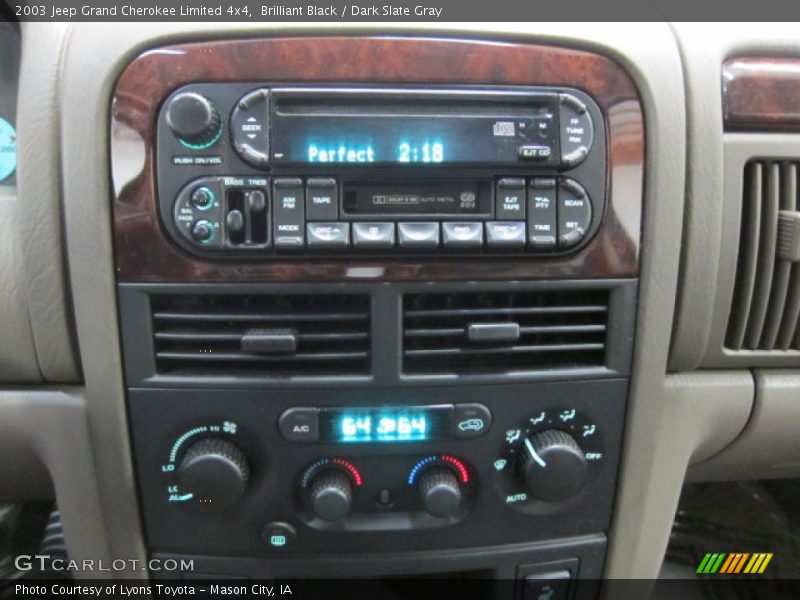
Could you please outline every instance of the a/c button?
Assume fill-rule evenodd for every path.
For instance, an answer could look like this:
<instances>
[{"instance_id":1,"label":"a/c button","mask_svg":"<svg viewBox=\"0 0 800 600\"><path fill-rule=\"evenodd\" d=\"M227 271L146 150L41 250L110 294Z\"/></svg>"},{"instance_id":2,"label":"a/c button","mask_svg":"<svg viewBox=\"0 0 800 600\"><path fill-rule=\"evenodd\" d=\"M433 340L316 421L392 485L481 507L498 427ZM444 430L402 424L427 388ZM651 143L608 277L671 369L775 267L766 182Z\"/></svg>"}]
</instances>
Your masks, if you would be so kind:
<instances>
[{"instance_id":1,"label":"a/c button","mask_svg":"<svg viewBox=\"0 0 800 600\"><path fill-rule=\"evenodd\" d=\"M289 409L283 412L279 418L279 429L281 434L286 440L294 442L316 442L318 438L318 410L315 408L304 408L299 407Z\"/></svg>"}]
</instances>

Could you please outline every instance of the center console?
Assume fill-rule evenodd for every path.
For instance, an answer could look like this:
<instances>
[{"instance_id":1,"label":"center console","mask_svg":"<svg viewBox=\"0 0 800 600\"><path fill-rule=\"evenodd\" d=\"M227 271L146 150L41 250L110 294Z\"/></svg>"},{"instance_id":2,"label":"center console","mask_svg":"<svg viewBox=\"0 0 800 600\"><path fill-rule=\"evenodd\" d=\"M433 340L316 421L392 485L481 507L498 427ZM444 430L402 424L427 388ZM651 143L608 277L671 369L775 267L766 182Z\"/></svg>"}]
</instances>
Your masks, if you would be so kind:
<instances>
[{"instance_id":1,"label":"center console","mask_svg":"<svg viewBox=\"0 0 800 600\"><path fill-rule=\"evenodd\" d=\"M504 595L534 599L549 589L590 597L595 589L578 581L601 577L614 501L631 363L638 276L644 142L641 102L629 75L611 59L586 52L545 46L436 38L332 37L221 41L155 48L134 59L118 80L112 106L115 254L131 440L149 552L159 558L194 558L195 574L222 577L374 577L462 574L517 581Z\"/></svg>"}]
</instances>

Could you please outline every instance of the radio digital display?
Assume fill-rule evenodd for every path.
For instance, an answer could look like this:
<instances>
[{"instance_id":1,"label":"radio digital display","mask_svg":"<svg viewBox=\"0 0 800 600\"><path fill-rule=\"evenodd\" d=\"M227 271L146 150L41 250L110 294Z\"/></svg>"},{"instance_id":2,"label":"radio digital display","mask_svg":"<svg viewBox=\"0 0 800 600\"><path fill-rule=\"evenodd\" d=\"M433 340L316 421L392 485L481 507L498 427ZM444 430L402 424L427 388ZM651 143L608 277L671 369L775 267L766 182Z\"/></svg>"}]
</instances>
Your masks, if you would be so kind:
<instances>
[{"instance_id":1,"label":"radio digital display","mask_svg":"<svg viewBox=\"0 0 800 600\"><path fill-rule=\"evenodd\" d=\"M557 146L557 135L555 95L539 93L492 94L473 91L468 94L444 91L421 93L350 90L345 94L335 90L304 90L281 89L271 92L270 156L276 164L385 165L431 165L489 163L518 163L521 146L532 145L548 147L554 154Z\"/></svg>"},{"instance_id":2,"label":"radio digital display","mask_svg":"<svg viewBox=\"0 0 800 600\"><path fill-rule=\"evenodd\" d=\"M423 441L447 439L451 437L452 416L453 406L434 406L400 407L385 406L336 409L324 409L319 416L320 441L338 443L358 442L367 443L386 443Z\"/></svg>"}]
</instances>

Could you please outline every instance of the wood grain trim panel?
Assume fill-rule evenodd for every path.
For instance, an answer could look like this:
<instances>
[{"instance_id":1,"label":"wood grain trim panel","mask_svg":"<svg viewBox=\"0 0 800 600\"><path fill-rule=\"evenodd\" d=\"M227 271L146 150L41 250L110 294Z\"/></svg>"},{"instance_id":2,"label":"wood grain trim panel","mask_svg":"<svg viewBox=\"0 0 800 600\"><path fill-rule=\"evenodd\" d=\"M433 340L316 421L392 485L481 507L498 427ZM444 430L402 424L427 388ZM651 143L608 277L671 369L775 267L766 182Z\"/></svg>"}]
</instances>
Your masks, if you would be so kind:
<instances>
[{"instance_id":1,"label":"wood grain trim panel","mask_svg":"<svg viewBox=\"0 0 800 600\"><path fill-rule=\"evenodd\" d=\"M750 57L744 57L727 60L722 66L722 98L724 128L728 131L800 132L800 58Z\"/></svg>"},{"instance_id":2,"label":"wood grain trim panel","mask_svg":"<svg viewBox=\"0 0 800 600\"><path fill-rule=\"evenodd\" d=\"M617 63L598 54L545 46L450 39L386 37L293 38L236 40L177 45L147 51L132 61L122 73L113 92L111 135L112 174L115 184L113 203L113 226L118 280L160 282L304 281L509 279L636 277L639 271L641 212L644 176L645 141L642 105L633 81ZM160 225L156 203L155 130L159 103L173 90L188 83L215 81L277 81L287 83L367 83L526 85L558 85L579 88L594 96L605 116L608 142L608 190L605 219L595 238L575 255L548 259L526 256L517 258L445 259L395 258L378 261L373 259L307 260L264 259L260 261L206 260L188 254L167 238Z\"/></svg>"}]
</instances>

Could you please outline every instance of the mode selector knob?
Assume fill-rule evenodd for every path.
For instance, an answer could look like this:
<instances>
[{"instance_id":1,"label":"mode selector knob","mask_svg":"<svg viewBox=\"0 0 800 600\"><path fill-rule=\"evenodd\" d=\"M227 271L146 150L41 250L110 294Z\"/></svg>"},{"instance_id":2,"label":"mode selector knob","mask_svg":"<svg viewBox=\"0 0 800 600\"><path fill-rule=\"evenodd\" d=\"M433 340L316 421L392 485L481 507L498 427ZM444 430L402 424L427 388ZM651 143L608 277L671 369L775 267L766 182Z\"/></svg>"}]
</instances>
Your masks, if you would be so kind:
<instances>
[{"instance_id":1,"label":"mode selector knob","mask_svg":"<svg viewBox=\"0 0 800 600\"><path fill-rule=\"evenodd\" d=\"M323 520L334 521L344 517L350 510L352 503L352 486L351 481L347 474L337 469L327 469L315 476L311 482L309 496L312 509L316 516Z\"/></svg>"},{"instance_id":2,"label":"mode selector knob","mask_svg":"<svg viewBox=\"0 0 800 600\"><path fill-rule=\"evenodd\" d=\"M222 124L219 110L213 102L200 94L192 92L184 92L173 97L169 103L166 114L166 123L178 139L185 145L193 149L203 149L212 145L219 139Z\"/></svg>"},{"instance_id":3,"label":"mode selector knob","mask_svg":"<svg viewBox=\"0 0 800 600\"><path fill-rule=\"evenodd\" d=\"M249 477L249 468L246 456L233 442L218 438L206 438L189 446L183 457L178 470L178 483L181 494L192 494L192 500L190 504L213 511L223 510L236 504L244 493Z\"/></svg>"},{"instance_id":4,"label":"mode selector knob","mask_svg":"<svg viewBox=\"0 0 800 600\"><path fill-rule=\"evenodd\" d=\"M436 517L446 517L453 516L458 510L461 504L462 496L460 486L456 477L450 469L439 466L435 466L428 469L421 474L419 481L419 492L428 513Z\"/></svg>"},{"instance_id":5,"label":"mode selector knob","mask_svg":"<svg viewBox=\"0 0 800 600\"><path fill-rule=\"evenodd\" d=\"M541 500L550 502L563 500L577 493L582 486L587 476L588 464L586 458L577 443L569 434L558 430L544 430L526 439L521 454L520 473L528 489L533 496Z\"/></svg>"}]
</instances>

